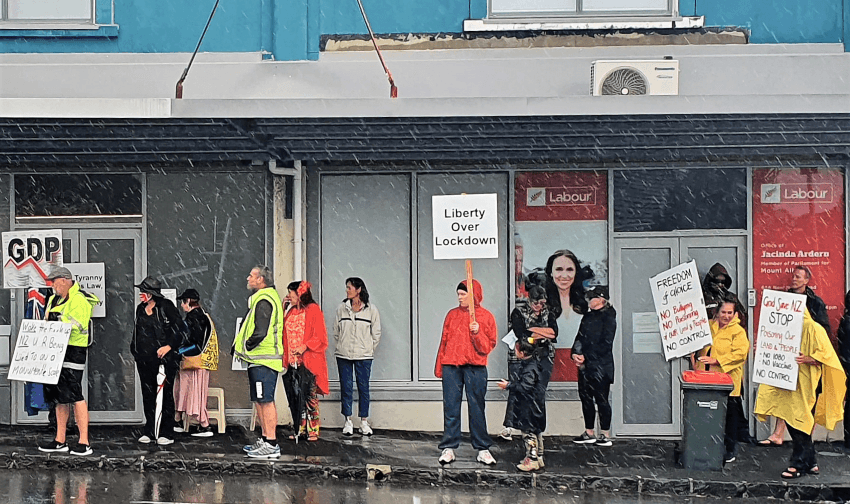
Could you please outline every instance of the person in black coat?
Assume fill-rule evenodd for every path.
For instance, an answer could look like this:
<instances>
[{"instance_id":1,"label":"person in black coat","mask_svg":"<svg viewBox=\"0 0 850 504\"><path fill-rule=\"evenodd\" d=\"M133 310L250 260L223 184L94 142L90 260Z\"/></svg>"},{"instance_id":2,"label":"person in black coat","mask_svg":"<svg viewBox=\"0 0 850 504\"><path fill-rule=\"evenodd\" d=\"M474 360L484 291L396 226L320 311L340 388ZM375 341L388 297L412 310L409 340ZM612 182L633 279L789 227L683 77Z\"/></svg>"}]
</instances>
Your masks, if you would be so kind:
<instances>
[{"instance_id":1,"label":"person in black coat","mask_svg":"<svg viewBox=\"0 0 850 504\"><path fill-rule=\"evenodd\" d=\"M532 338L525 339L517 339L514 350L517 359L516 374L510 381L501 380L498 385L501 389L508 390L515 399L512 403L514 426L522 431L524 444L526 449L525 458L516 466L520 470L525 472L538 470L543 467L542 456L539 445L540 437L546 426L545 409L541 408L545 399L545 389L540 388L541 374L539 362L532 357L537 349Z\"/></svg>"},{"instance_id":2,"label":"person in black coat","mask_svg":"<svg viewBox=\"0 0 850 504\"><path fill-rule=\"evenodd\" d=\"M543 416L544 428L546 419L545 406L545 394L554 365L554 344L557 339L558 330L557 317L552 310L548 309L546 291L543 287L534 285L528 289L528 298L518 299L515 308L511 314L511 328L518 340L533 340L534 350L531 356L540 369L541 379L537 385L540 390L541 402L540 407ZM516 428L514 414L515 392L509 391L503 430L500 435L503 439L511 440L511 428ZM508 356L508 381L515 382L519 380L518 374L520 366L519 360L515 354L514 349L509 349Z\"/></svg>"},{"instance_id":3,"label":"person in black coat","mask_svg":"<svg viewBox=\"0 0 850 504\"><path fill-rule=\"evenodd\" d=\"M162 296L160 281L152 277L147 277L139 284L134 286L140 290L140 302L136 310L134 331L130 346L130 350L136 362L142 394L143 406L146 422L139 442L144 444L155 442L160 445L167 445L173 443L173 434L175 410L173 391L174 381L179 368L181 358L177 351L188 336L188 329L177 309L171 301ZM159 433L157 437L155 427L157 418L156 414L157 376L160 365L164 366L165 376Z\"/></svg>"},{"instance_id":4,"label":"person in black coat","mask_svg":"<svg viewBox=\"0 0 850 504\"><path fill-rule=\"evenodd\" d=\"M725 267L719 263L715 263L705 276L702 285L703 295L708 319L710 320L714 318L724 297L728 295L735 296L736 302L736 312L738 313L740 325L746 329L747 327L747 311L734 292L728 291L732 284L732 278Z\"/></svg>"},{"instance_id":5,"label":"person in black coat","mask_svg":"<svg viewBox=\"0 0 850 504\"><path fill-rule=\"evenodd\" d=\"M611 446L610 431L612 412L609 400L610 387L614 381L613 341L616 333L616 310L609 304L607 288L600 285L586 292L586 297L589 301L589 309L582 319L572 350L572 359L579 368L578 391L581 402L586 431L572 441L578 444L595 444L599 446ZM596 409L599 413L601 432L597 438L595 434Z\"/></svg>"},{"instance_id":6,"label":"person in black coat","mask_svg":"<svg viewBox=\"0 0 850 504\"><path fill-rule=\"evenodd\" d=\"M850 385L850 290L845 294L845 309L841 320L839 324L837 337L838 339L838 355L847 376L847 384ZM850 451L850 406L850 400L845 402L844 413L844 447L845 451Z\"/></svg>"}]
</instances>

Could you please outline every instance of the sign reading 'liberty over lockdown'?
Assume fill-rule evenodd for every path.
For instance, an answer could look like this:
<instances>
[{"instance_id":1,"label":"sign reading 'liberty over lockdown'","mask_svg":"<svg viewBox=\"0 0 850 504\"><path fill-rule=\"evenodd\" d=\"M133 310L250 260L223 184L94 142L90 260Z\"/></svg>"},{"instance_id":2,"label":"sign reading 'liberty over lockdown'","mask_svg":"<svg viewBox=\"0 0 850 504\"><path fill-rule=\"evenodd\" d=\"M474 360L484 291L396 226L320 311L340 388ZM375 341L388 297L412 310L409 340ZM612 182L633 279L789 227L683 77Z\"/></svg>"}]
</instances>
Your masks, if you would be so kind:
<instances>
[{"instance_id":1,"label":"sign reading 'liberty over lockdown'","mask_svg":"<svg viewBox=\"0 0 850 504\"><path fill-rule=\"evenodd\" d=\"M497 194L463 194L461 195L432 195L432 213L434 248L434 259L462 259L499 258L497 198Z\"/></svg>"}]
</instances>

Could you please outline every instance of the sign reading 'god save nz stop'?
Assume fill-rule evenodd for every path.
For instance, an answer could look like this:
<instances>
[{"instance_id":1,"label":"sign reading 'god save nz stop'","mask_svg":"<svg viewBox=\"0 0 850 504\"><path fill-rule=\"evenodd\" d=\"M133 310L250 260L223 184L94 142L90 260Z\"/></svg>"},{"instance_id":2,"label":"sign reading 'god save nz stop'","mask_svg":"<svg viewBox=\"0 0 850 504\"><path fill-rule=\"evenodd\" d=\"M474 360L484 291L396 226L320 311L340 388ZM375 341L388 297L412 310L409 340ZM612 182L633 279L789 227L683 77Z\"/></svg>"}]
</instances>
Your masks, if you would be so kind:
<instances>
[{"instance_id":1,"label":"sign reading 'god save nz stop'","mask_svg":"<svg viewBox=\"0 0 850 504\"><path fill-rule=\"evenodd\" d=\"M435 260L448 259L464 259L497 258L499 253L498 242L497 194L465 194L461 195L432 195L432 216Z\"/></svg>"}]
</instances>

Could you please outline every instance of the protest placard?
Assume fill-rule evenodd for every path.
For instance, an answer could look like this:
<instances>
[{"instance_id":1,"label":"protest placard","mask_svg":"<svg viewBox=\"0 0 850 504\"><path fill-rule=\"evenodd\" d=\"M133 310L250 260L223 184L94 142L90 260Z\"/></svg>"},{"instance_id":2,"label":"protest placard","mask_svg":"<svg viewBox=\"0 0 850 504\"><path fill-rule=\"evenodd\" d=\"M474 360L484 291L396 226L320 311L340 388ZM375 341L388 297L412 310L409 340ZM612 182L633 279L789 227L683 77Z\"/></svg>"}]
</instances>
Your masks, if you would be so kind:
<instances>
[{"instance_id":1,"label":"protest placard","mask_svg":"<svg viewBox=\"0 0 850 504\"><path fill-rule=\"evenodd\" d=\"M64 266L70 270L75 280L79 285L81 289L96 296L100 301L93 307L92 318L101 318L106 317L106 298L105 275L105 267L104 263L65 263Z\"/></svg>"},{"instance_id":2,"label":"protest placard","mask_svg":"<svg viewBox=\"0 0 850 504\"><path fill-rule=\"evenodd\" d=\"M73 324L67 323L27 319L22 321L8 374L8 379L13 380L56 385L58 381Z\"/></svg>"},{"instance_id":3,"label":"protest placard","mask_svg":"<svg viewBox=\"0 0 850 504\"><path fill-rule=\"evenodd\" d=\"M649 279L660 330L662 346L666 360L685 356L697 351L712 343L711 334L695 260L678 265Z\"/></svg>"},{"instance_id":4,"label":"protest placard","mask_svg":"<svg viewBox=\"0 0 850 504\"><path fill-rule=\"evenodd\" d=\"M435 260L451 259L499 258L497 194L461 194L459 195L432 195L432 220L434 243L433 251Z\"/></svg>"},{"instance_id":5,"label":"protest placard","mask_svg":"<svg viewBox=\"0 0 850 504\"><path fill-rule=\"evenodd\" d=\"M806 295L765 289L762 295L757 335L757 347L755 353L753 381L788 390L796 390L799 367L795 359L799 354L801 344L804 312L806 307Z\"/></svg>"},{"instance_id":6,"label":"protest placard","mask_svg":"<svg viewBox=\"0 0 850 504\"><path fill-rule=\"evenodd\" d=\"M62 230L25 230L19 231L2 232L2 239L3 283L3 288L10 288L47 287L46 278L53 266L62 266L63 262L62 247Z\"/></svg>"}]
</instances>

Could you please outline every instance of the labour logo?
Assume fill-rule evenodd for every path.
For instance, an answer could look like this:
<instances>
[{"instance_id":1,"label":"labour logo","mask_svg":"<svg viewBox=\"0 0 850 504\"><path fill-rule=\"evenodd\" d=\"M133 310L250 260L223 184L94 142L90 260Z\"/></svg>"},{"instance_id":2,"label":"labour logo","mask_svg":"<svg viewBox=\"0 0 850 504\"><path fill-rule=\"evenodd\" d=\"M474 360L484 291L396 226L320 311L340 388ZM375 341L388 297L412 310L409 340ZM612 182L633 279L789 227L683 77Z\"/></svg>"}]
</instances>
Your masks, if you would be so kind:
<instances>
[{"instance_id":1,"label":"labour logo","mask_svg":"<svg viewBox=\"0 0 850 504\"><path fill-rule=\"evenodd\" d=\"M546 188L536 187L532 188L527 188L527 207L542 207L546 206L546 195L547 193Z\"/></svg>"},{"instance_id":2,"label":"labour logo","mask_svg":"<svg viewBox=\"0 0 850 504\"><path fill-rule=\"evenodd\" d=\"M780 184L761 184L761 202L764 204L777 204L781 203Z\"/></svg>"}]
</instances>

